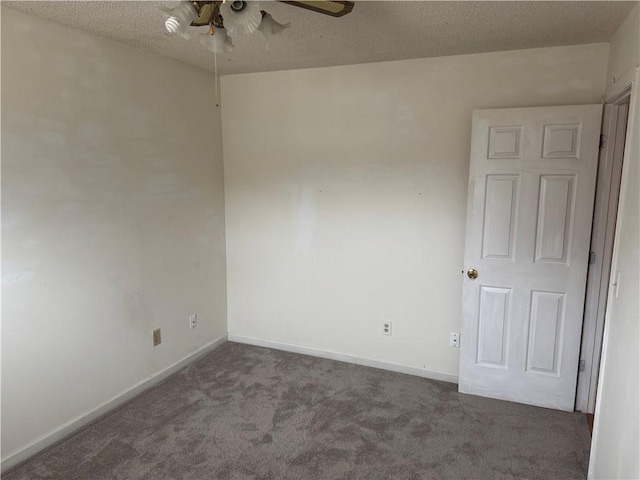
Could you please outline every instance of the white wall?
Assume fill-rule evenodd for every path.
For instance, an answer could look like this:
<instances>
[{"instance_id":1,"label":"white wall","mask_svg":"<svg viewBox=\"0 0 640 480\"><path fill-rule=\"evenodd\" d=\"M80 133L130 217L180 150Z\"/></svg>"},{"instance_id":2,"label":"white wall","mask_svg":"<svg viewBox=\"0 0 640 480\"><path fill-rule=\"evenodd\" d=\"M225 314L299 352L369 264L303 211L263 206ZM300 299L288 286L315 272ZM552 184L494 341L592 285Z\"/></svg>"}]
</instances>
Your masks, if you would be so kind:
<instances>
[{"instance_id":1,"label":"white wall","mask_svg":"<svg viewBox=\"0 0 640 480\"><path fill-rule=\"evenodd\" d=\"M196 69L88 34L31 17L2 7L2 388L2 460L19 457L22 449L52 433L127 389L157 373L226 333L226 296L223 185L219 115L212 97L213 77ZM162 327L163 344L153 349L151 331ZM188 330L188 315L197 312L200 325L193 331Z\"/></svg>"},{"instance_id":2,"label":"white wall","mask_svg":"<svg viewBox=\"0 0 640 480\"><path fill-rule=\"evenodd\" d=\"M599 103L604 92L608 44L588 45L436 58L302 70L227 76L222 79L227 244L229 336L244 341L286 343L409 367L413 372L456 380L458 370L458 350L448 347L449 333L459 331L465 217L472 108ZM393 321L393 337L381 336L381 320Z\"/></svg>"},{"instance_id":3,"label":"white wall","mask_svg":"<svg viewBox=\"0 0 640 480\"><path fill-rule=\"evenodd\" d=\"M627 149L625 154L612 269L613 275L620 271L619 289L617 299L611 290L607 308L602 359L598 388L589 476L598 479L636 479L640 478L640 308L638 297L640 290L640 175L640 100L638 79L636 75L628 129ZM610 81L609 95L628 84L624 79L634 79L635 68L640 64L640 10L637 5L613 37L607 79L618 78L617 85Z\"/></svg>"},{"instance_id":4,"label":"white wall","mask_svg":"<svg viewBox=\"0 0 640 480\"><path fill-rule=\"evenodd\" d=\"M609 92L615 89L616 83L620 82L624 75L630 72L634 67L638 66L638 60L640 57L640 40L639 35L640 13L638 3L620 26L611 40L608 63L607 80L607 91Z\"/></svg>"}]
</instances>

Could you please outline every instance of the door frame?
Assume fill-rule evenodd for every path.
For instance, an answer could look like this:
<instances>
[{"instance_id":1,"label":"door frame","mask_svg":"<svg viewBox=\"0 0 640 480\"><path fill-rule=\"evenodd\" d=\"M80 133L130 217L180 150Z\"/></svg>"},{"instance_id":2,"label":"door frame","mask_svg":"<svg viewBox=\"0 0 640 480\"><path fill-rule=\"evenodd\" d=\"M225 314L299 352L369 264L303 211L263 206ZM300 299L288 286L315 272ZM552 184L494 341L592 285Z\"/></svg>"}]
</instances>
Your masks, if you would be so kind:
<instances>
[{"instance_id":1,"label":"door frame","mask_svg":"<svg viewBox=\"0 0 640 480\"><path fill-rule=\"evenodd\" d=\"M610 161L605 165L598 167L597 186L591 242L591 254L594 261L590 261L586 287L585 305L575 409L581 412L593 414L595 410L596 394L602 349L609 288L612 281L612 267L617 215L621 188L623 167L628 137L625 133L629 126L633 78L625 75L606 96L602 119L606 120L606 109L612 109L612 121L607 122L603 121L601 135L602 140L600 162L607 157ZM624 111L624 132L619 119L620 109Z\"/></svg>"}]
</instances>

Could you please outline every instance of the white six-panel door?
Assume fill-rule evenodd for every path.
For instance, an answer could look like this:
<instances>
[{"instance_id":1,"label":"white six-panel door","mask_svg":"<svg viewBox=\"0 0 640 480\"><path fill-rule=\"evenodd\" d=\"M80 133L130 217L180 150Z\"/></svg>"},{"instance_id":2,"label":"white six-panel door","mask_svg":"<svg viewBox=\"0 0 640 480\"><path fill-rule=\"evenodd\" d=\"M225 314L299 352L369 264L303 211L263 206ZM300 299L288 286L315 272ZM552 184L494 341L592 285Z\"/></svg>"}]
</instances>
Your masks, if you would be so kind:
<instances>
[{"instance_id":1,"label":"white six-panel door","mask_svg":"<svg viewBox=\"0 0 640 480\"><path fill-rule=\"evenodd\" d=\"M463 317L461 325L459 391L563 410L573 410L575 397L599 144L601 105L477 110L473 115L463 295Z\"/></svg>"}]
</instances>

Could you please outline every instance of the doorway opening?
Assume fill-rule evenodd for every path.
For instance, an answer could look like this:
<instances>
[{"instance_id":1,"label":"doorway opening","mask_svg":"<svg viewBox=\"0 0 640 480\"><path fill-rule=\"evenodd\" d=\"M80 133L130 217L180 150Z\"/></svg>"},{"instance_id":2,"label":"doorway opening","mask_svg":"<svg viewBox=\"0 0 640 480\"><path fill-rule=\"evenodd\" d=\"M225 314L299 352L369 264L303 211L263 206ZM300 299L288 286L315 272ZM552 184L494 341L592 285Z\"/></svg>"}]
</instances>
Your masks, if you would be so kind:
<instances>
[{"instance_id":1,"label":"doorway opening","mask_svg":"<svg viewBox=\"0 0 640 480\"><path fill-rule=\"evenodd\" d=\"M595 404L607 302L610 287L613 249L626 138L631 88L629 87L609 100L604 106L592 231L581 346L575 409L586 414L592 426Z\"/></svg>"}]
</instances>

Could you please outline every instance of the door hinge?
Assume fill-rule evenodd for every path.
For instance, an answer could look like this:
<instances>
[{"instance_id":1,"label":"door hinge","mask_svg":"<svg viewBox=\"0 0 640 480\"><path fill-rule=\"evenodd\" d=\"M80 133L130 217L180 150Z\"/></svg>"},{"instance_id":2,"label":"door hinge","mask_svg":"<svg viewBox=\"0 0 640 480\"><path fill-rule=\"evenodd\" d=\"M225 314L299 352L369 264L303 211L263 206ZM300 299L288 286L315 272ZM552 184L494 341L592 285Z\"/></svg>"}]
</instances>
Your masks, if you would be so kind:
<instances>
[{"instance_id":1,"label":"door hinge","mask_svg":"<svg viewBox=\"0 0 640 480\"><path fill-rule=\"evenodd\" d=\"M586 362L583 358L579 363L579 371L581 372L585 371L586 367Z\"/></svg>"},{"instance_id":2,"label":"door hinge","mask_svg":"<svg viewBox=\"0 0 640 480\"><path fill-rule=\"evenodd\" d=\"M602 134L600 135L599 144L599 149L603 149L606 143L606 139L604 134Z\"/></svg>"},{"instance_id":3,"label":"door hinge","mask_svg":"<svg viewBox=\"0 0 640 480\"><path fill-rule=\"evenodd\" d=\"M596 262L596 254L594 251L590 251L589 254L589 264L595 264Z\"/></svg>"}]
</instances>

